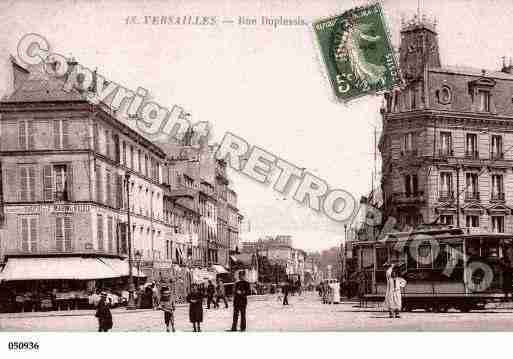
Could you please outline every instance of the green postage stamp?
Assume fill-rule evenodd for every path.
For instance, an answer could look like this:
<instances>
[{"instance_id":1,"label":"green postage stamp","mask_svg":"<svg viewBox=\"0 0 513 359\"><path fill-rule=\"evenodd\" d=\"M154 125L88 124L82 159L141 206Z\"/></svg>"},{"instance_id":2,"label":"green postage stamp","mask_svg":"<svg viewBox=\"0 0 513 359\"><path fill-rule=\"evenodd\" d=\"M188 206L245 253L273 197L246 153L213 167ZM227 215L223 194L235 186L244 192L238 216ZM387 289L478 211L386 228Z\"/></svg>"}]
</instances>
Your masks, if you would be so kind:
<instances>
[{"instance_id":1,"label":"green postage stamp","mask_svg":"<svg viewBox=\"0 0 513 359\"><path fill-rule=\"evenodd\" d=\"M315 22L314 27L331 83L337 97L342 100L346 100L360 96L367 93L387 90L401 84L400 72L389 37L382 9L378 2L370 5L349 10L340 15Z\"/></svg>"}]
</instances>

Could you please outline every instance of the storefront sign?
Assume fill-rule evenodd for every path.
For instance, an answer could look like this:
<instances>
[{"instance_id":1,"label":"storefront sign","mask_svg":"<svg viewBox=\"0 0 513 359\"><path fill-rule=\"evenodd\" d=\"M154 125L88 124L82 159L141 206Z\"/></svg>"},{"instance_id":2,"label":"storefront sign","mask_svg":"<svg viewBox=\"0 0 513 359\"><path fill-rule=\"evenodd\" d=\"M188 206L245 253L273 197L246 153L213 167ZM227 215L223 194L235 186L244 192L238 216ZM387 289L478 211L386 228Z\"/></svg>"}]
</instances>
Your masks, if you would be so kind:
<instances>
[{"instance_id":1,"label":"storefront sign","mask_svg":"<svg viewBox=\"0 0 513 359\"><path fill-rule=\"evenodd\" d=\"M5 211L6 213L17 214L39 214L48 213L56 215L57 214L64 214L85 213L90 212L91 206L87 204L50 204L48 205L45 204L41 205L27 205L25 206L21 205L10 206L6 206Z\"/></svg>"}]
</instances>

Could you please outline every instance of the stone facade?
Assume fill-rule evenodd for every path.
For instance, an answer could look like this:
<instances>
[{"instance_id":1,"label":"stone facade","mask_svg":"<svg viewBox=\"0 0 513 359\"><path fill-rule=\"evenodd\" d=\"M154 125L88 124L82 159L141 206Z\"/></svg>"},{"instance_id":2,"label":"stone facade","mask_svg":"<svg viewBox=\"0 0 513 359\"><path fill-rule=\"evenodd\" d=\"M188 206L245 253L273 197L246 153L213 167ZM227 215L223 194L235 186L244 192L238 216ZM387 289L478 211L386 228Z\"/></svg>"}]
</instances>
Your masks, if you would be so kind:
<instances>
[{"instance_id":1,"label":"stone facade","mask_svg":"<svg viewBox=\"0 0 513 359\"><path fill-rule=\"evenodd\" d=\"M434 26L425 19L416 19L404 25L401 34L401 67L405 80L404 86L386 94L382 110L383 122L383 132L379 147L382 157L382 186L384 201L385 219L391 215L403 226L435 222L470 228L474 231L495 232L513 232L513 218L511 214L513 203L513 154L510 150L513 145L513 82L512 67L504 65L500 72L469 68L440 66L437 35Z\"/></svg>"}]
</instances>

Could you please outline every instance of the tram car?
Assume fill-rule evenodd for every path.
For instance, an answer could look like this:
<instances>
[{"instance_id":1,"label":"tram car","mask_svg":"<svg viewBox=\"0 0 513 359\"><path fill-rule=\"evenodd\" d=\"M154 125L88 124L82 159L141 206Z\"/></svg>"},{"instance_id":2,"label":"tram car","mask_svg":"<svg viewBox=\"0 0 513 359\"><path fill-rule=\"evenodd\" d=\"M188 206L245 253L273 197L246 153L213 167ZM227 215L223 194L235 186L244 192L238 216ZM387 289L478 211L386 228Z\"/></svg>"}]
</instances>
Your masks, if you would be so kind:
<instances>
[{"instance_id":1,"label":"tram car","mask_svg":"<svg viewBox=\"0 0 513 359\"><path fill-rule=\"evenodd\" d=\"M408 282L402 290L403 312L418 309L436 312L444 312L452 308L465 312L483 308L487 303L502 300L508 284L503 279L511 285L511 266L513 235L493 233L472 233L467 229L446 227L442 228L424 227L408 233L391 233L375 241L361 241L353 243L360 279L360 296L363 303L384 301L386 289L386 270L389 264L395 263L400 267L401 276Z\"/></svg>"}]
</instances>

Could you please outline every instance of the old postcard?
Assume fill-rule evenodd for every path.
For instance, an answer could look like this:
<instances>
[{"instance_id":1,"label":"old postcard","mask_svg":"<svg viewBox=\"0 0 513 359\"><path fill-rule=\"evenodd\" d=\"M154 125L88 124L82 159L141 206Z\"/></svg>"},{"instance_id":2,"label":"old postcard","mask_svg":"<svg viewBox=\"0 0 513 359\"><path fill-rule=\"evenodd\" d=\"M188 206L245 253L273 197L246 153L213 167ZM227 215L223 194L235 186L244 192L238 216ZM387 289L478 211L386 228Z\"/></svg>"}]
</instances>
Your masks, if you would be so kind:
<instances>
[{"instance_id":1,"label":"old postcard","mask_svg":"<svg viewBox=\"0 0 513 359\"><path fill-rule=\"evenodd\" d=\"M413 1L385 0L255 1L101 0L47 1L23 0L0 2L0 18L6 30L0 36L0 335L7 353L40 351L57 337L47 333L95 333L91 340L139 343L145 337L128 334L154 332L158 340L212 340L215 347L267 332L510 331L513 325L513 33L509 28L513 8L508 0L453 0ZM220 340L208 338L204 333L218 333ZM287 340L277 335L265 340Z\"/></svg>"}]
</instances>

